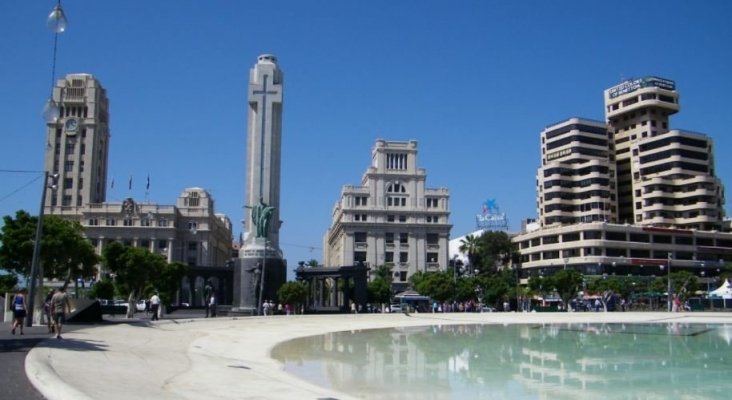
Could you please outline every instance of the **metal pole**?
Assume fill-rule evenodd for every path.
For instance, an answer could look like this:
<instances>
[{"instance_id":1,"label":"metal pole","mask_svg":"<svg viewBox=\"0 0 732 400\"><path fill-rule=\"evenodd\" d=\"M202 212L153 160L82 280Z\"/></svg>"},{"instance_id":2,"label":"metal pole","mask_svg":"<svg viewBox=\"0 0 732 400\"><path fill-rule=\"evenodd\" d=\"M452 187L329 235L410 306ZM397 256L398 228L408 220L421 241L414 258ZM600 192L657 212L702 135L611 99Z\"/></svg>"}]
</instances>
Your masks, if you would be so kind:
<instances>
[{"instance_id":1,"label":"metal pole","mask_svg":"<svg viewBox=\"0 0 732 400\"><path fill-rule=\"evenodd\" d=\"M672 253L668 251L668 258L667 285L667 299L668 311L671 312L672 310L672 299L671 288L672 290L671 283L671 261Z\"/></svg>"},{"instance_id":2,"label":"metal pole","mask_svg":"<svg viewBox=\"0 0 732 400\"><path fill-rule=\"evenodd\" d=\"M262 269L260 277L260 290L258 302L257 307L258 311L258 315L262 315L263 311L264 311L262 306L264 286L266 263L267 242L267 238L265 235L264 240L264 251L262 259Z\"/></svg>"},{"instance_id":3,"label":"metal pole","mask_svg":"<svg viewBox=\"0 0 732 400\"><path fill-rule=\"evenodd\" d=\"M36 291L36 277L38 273L40 258L40 251L42 235L45 200L49 174L48 171L44 171L44 175L42 191L39 214L35 235L35 242L32 257L31 270L29 280L29 296L27 304L28 306L26 321L26 326L30 328L33 324L33 319Z\"/></svg>"}]
</instances>

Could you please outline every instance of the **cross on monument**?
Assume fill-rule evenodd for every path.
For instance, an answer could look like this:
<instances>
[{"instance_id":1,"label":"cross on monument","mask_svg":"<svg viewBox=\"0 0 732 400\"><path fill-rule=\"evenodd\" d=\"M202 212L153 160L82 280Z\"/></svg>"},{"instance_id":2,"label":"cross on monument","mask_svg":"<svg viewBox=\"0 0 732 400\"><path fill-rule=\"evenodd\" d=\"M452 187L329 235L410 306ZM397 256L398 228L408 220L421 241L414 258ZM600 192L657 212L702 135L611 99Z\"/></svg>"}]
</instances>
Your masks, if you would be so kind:
<instances>
[{"instance_id":1,"label":"cross on monument","mask_svg":"<svg viewBox=\"0 0 732 400\"><path fill-rule=\"evenodd\" d=\"M267 84L269 76L265 74L263 77L263 81L262 90L255 90L251 93L254 95L262 95L261 104L260 135L260 171L259 194L260 199L263 199L263 190L264 168L265 132L267 101L267 94L275 95L279 93L275 90L267 91Z\"/></svg>"}]
</instances>

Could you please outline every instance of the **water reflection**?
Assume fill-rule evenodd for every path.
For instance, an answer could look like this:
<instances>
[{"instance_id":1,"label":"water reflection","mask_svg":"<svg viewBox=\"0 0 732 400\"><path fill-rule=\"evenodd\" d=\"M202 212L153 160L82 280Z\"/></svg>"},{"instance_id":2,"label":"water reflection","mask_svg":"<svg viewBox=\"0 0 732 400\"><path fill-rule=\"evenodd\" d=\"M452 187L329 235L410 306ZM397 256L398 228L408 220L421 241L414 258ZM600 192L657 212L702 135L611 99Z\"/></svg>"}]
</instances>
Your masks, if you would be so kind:
<instances>
[{"instance_id":1,"label":"water reflection","mask_svg":"<svg viewBox=\"0 0 732 400\"><path fill-rule=\"evenodd\" d=\"M687 398L704 399L725 398L732 388L732 359L729 355L731 327L727 325L675 324L581 324L559 325L450 325L341 332L293 340L276 346L272 356L284 363L287 371L313 382L366 399L533 399L556 398L568 399L607 398Z\"/></svg>"}]
</instances>

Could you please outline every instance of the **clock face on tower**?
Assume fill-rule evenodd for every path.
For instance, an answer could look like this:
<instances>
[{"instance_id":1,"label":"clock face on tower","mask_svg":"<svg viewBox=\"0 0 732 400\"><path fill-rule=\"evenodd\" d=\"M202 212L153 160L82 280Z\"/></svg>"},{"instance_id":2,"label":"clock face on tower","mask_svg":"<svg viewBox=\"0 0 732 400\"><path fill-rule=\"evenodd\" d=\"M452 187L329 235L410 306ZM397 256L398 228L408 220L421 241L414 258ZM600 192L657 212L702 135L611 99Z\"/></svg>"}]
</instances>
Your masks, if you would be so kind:
<instances>
[{"instance_id":1,"label":"clock face on tower","mask_svg":"<svg viewBox=\"0 0 732 400\"><path fill-rule=\"evenodd\" d=\"M74 118L71 118L66 120L64 127L67 134L72 135L76 134L76 132L79 126L79 124L78 120Z\"/></svg>"}]
</instances>

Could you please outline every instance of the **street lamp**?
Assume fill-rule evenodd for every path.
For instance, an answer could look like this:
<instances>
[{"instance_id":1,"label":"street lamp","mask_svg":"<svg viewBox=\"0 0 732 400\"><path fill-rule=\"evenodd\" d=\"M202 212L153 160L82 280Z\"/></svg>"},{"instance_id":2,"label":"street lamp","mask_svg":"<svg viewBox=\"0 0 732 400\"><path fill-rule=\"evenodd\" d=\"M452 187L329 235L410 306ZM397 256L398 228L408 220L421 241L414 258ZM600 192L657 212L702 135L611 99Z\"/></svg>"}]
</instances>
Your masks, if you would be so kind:
<instances>
[{"instance_id":1,"label":"street lamp","mask_svg":"<svg viewBox=\"0 0 732 400\"><path fill-rule=\"evenodd\" d=\"M48 171L44 171L44 176L40 206L38 220L35 235L30 274L27 317L26 320L26 326L31 327L33 323L33 316L35 303L36 289L36 279L39 274L40 250L42 237L44 210L47 188L54 190L57 188L56 182L59 176L58 174L49 175ZM51 179L49 184L49 176ZM41 275L41 282L43 278Z\"/></svg>"},{"instance_id":2,"label":"street lamp","mask_svg":"<svg viewBox=\"0 0 732 400\"><path fill-rule=\"evenodd\" d=\"M568 269L567 268L567 265L569 261L569 259L570 258L566 257L564 259L564 270Z\"/></svg>"}]
</instances>

